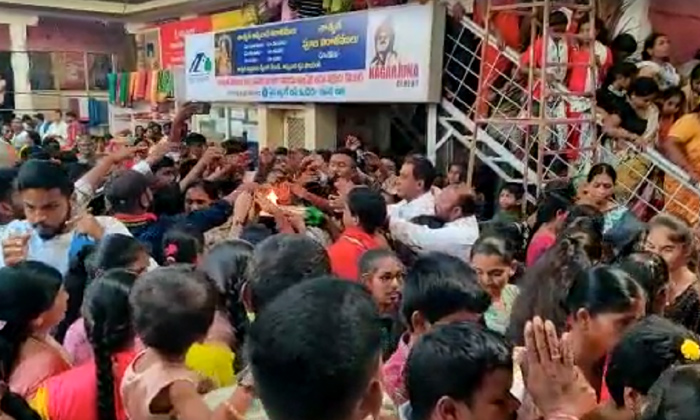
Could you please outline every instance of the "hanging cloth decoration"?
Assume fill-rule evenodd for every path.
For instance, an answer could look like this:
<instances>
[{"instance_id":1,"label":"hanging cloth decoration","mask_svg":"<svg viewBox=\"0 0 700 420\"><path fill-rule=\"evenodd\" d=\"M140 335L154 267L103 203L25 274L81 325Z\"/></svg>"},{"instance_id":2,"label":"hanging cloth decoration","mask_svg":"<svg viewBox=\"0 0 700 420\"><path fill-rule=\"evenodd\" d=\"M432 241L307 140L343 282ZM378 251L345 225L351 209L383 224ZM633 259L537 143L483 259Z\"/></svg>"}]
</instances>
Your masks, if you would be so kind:
<instances>
[{"instance_id":1,"label":"hanging cloth decoration","mask_svg":"<svg viewBox=\"0 0 700 420\"><path fill-rule=\"evenodd\" d=\"M148 96L147 99L153 106L157 105L158 78L159 71L155 70L150 72L150 84L147 93Z\"/></svg>"},{"instance_id":2,"label":"hanging cloth decoration","mask_svg":"<svg viewBox=\"0 0 700 420\"><path fill-rule=\"evenodd\" d=\"M130 76L128 72L123 72L120 76L118 105L122 106L126 106L128 102L129 89L130 81L129 83Z\"/></svg>"},{"instance_id":3,"label":"hanging cloth decoration","mask_svg":"<svg viewBox=\"0 0 700 420\"><path fill-rule=\"evenodd\" d=\"M114 73L110 73L107 75L108 89L108 100L110 104L115 104L117 99L117 90L118 82L117 84L118 74Z\"/></svg>"}]
</instances>

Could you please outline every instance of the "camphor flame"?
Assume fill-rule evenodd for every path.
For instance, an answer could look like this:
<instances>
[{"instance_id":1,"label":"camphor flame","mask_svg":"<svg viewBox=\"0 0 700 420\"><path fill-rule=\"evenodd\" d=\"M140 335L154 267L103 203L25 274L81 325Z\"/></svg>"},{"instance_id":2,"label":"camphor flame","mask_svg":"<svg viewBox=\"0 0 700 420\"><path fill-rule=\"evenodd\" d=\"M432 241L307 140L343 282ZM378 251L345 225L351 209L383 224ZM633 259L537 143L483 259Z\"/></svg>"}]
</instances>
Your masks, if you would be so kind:
<instances>
[{"instance_id":1,"label":"camphor flame","mask_svg":"<svg viewBox=\"0 0 700 420\"><path fill-rule=\"evenodd\" d=\"M278 199L277 195L275 193L273 189L267 196L267 199L272 203L276 205L277 205Z\"/></svg>"}]
</instances>

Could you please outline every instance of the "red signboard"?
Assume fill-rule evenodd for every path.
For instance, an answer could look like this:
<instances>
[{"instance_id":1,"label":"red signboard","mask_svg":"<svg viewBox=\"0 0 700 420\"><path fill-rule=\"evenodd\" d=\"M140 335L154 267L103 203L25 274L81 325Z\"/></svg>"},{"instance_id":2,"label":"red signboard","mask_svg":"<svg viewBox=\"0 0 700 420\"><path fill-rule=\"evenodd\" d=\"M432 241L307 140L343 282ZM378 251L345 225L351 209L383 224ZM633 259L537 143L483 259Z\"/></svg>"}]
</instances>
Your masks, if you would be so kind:
<instances>
[{"instance_id":1,"label":"red signboard","mask_svg":"<svg viewBox=\"0 0 700 420\"><path fill-rule=\"evenodd\" d=\"M186 20L167 23L160 26L160 42L162 53L162 68L167 69L176 66L182 66L184 63L184 38L186 35L210 32L212 28L210 15Z\"/></svg>"}]
</instances>

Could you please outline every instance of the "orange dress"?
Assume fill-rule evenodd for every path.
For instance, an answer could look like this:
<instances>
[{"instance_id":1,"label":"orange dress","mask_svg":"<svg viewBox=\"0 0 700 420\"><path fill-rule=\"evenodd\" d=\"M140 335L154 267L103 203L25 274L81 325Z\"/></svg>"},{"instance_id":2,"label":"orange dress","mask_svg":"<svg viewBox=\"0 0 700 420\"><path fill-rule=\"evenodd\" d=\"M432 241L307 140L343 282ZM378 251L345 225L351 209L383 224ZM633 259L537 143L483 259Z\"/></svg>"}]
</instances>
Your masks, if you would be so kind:
<instances>
[{"instance_id":1,"label":"orange dress","mask_svg":"<svg viewBox=\"0 0 700 420\"><path fill-rule=\"evenodd\" d=\"M693 227L699 221L700 205L700 198L697 193L692 190L685 187L672 176L665 176L664 187L666 195L666 205L665 210L670 213L685 220ZM695 171L700 172L700 115L696 113L692 113L681 117L671 128L666 141L675 143L684 153L688 161L695 169Z\"/></svg>"}]
</instances>

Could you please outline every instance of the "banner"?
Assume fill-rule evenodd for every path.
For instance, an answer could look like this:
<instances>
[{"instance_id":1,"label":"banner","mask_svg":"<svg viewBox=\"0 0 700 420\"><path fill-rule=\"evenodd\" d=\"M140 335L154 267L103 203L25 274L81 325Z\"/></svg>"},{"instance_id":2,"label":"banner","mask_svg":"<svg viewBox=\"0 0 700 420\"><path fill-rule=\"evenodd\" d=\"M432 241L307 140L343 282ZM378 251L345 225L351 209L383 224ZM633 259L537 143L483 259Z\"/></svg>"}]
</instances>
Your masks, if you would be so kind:
<instances>
[{"instance_id":1,"label":"banner","mask_svg":"<svg viewBox=\"0 0 700 420\"><path fill-rule=\"evenodd\" d=\"M442 38L433 37L436 19L444 17L433 4L379 8L366 11L279 23L221 32L186 36L186 89L188 100L242 102L432 102L438 100L441 71Z\"/></svg>"},{"instance_id":2,"label":"banner","mask_svg":"<svg viewBox=\"0 0 700 420\"><path fill-rule=\"evenodd\" d=\"M160 32L160 37L162 68L166 69L178 66L184 65L184 41L186 35L193 34L205 33L212 30L212 21L210 16L205 16L186 20L167 23L159 26Z\"/></svg>"}]
</instances>

